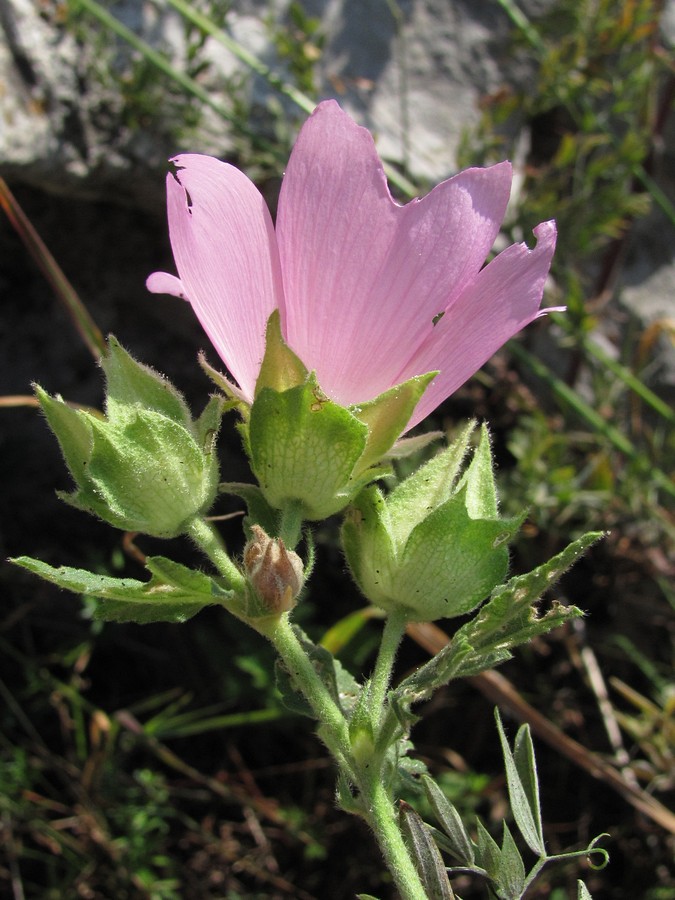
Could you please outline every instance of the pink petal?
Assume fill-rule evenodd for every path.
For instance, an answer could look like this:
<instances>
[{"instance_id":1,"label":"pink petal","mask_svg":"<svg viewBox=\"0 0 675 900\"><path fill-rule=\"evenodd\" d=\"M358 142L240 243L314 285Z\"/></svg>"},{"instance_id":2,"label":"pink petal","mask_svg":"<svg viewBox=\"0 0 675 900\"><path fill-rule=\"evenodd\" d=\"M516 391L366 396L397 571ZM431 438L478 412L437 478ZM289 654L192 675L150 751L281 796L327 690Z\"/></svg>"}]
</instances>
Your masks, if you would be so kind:
<instances>
[{"instance_id":1,"label":"pink petal","mask_svg":"<svg viewBox=\"0 0 675 900\"><path fill-rule=\"evenodd\" d=\"M484 170L470 169L439 185L422 199L400 207L392 199L370 132L354 123L333 100L320 104L302 129L291 156L281 190L277 230L285 293L285 334L290 345L310 369L315 369L323 389L336 401L349 405L370 399L394 384L405 360L425 340L433 317L448 306L476 276L494 242L508 202L512 169L507 162Z\"/></svg>"},{"instance_id":2,"label":"pink petal","mask_svg":"<svg viewBox=\"0 0 675 900\"><path fill-rule=\"evenodd\" d=\"M146 289L152 293L173 295L181 299L187 300L186 291L180 279L175 276L168 273L158 271L150 275L146 280Z\"/></svg>"},{"instance_id":3,"label":"pink petal","mask_svg":"<svg viewBox=\"0 0 675 900\"><path fill-rule=\"evenodd\" d=\"M175 157L176 173L167 175L168 212L171 243L182 286L209 338L247 398L251 401L264 350L264 341L267 319L282 297L281 278L273 226L266 204L254 184L238 169L210 157L187 154Z\"/></svg>"},{"instance_id":4,"label":"pink petal","mask_svg":"<svg viewBox=\"0 0 675 900\"><path fill-rule=\"evenodd\" d=\"M414 375L439 369L440 373L425 392L407 428L412 428L475 373L506 341L544 312L539 309L556 242L556 229L553 220L539 225L533 230L538 242L532 251L523 243L511 245L486 266L440 319L426 342L397 376L400 383Z\"/></svg>"}]
</instances>

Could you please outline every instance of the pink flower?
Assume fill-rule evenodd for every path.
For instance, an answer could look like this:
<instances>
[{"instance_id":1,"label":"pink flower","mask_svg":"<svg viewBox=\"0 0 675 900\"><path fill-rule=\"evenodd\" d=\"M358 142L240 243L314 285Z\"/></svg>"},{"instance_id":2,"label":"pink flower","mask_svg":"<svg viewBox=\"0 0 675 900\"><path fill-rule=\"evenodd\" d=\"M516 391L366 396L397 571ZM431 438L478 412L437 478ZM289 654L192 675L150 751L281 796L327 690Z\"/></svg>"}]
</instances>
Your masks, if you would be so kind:
<instances>
[{"instance_id":1,"label":"pink flower","mask_svg":"<svg viewBox=\"0 0 675 900\"><path fill-rule=\"evenodd\" d=\"M464 171L437 186L428 195L402 206L393 201L370 132L356 125L334 100L321 103L301 129L282 183L275 229L261 194L244 174L232 166L207 156L184 154L173 159L177 171L167 176L168 214L171 242L179 278L157 271L147 281L149 291L175 294L189 300L211 341L240 388L243 399L251 403L264 349L265 327L272 310L279 307L284 338L308 368L315 371L324 393L343 406L357 405L414 376L438 369L407 427L413 427L476 372L502 344L545 311L539 308L557 237L553 220L535 227L536 248L513 244L483 267L503 221L513 176L509 162Z\"/></svg>"}]
</instances>

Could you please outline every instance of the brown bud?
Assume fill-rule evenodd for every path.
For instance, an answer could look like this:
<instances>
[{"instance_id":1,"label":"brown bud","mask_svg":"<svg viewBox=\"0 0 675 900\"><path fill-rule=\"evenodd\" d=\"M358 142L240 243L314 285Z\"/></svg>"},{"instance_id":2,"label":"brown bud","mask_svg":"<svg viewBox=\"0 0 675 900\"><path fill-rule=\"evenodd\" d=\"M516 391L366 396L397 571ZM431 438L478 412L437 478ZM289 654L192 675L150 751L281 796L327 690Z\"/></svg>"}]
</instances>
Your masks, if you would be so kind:
<instances>
[{"instance_id":1,"label":"brown bud","mask_svg":"<svg viewBox=\"0 0 675 900\"><path fill-rule=\"evenodd\" d=\"M260 526L252 524L251 529L253 536L246 546L244 552L244 565L251 584L269 612L281 614L293 608L303 585L303 562L294 551L287 551L282 540L277 538L270 538Z\"/></svg>"}]
</instances>

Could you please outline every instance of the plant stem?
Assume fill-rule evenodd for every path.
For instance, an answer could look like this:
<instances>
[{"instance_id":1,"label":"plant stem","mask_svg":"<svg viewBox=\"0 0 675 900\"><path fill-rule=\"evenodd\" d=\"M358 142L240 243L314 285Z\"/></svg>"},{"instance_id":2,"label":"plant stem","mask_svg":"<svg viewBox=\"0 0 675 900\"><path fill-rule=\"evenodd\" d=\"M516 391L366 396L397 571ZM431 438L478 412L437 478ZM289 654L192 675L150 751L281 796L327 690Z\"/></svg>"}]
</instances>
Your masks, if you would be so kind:
<instances>
[{"instance_id":1,"label":"plant stem","mask_svg":"<svg viewBox=\"0 0 675 900\"><path fill-rule=\"evenodd\" d=\"M350 760L351 748L347 721L342 710L325 685L292 627L287 613L263 625L259 629L272 643L283 661L294 682L310 705L320 725L319 733L343 771L352 777L352 766Z\"/></svg>"},{"instance_id":2,"label":"plant stem","mask_svg":"<svg viewBox=\"0 0 675 900\"><path fill-rule=\"evenodd\" d=\"M201 518L195 518L190 524L187 533L202 551L211 561L220 573L227 581L231 589L239 593L244 591L246 583L243 575L228 555L220 535L214 525Z\"/></svg>"},{"instance_id":3,"label":"plant stem","mask_svg":"<svg viewBox=\"0 0 675 900\"><path fill-rule=\"evenodd\" d=\"M393 667L397 651L404 633L407 619L404 611L399 608L388 614L384 626L377 658L370 686L370 707L374 734L377 734L381 723L385 705L386 693L390 685Z\"/></svg>"},{"instance_id":4,"label":"plant stem","mask_svg":"<svg viewBox=\"0 0 675 900\"><path fill-rule=\"evenodd\" d=\"M402 900L429 900L426 892L399 827L396 811L379 776L370 785L368 809L368 822L374 833L386 864L394 879Z\"/></svg>"}]
</instances>

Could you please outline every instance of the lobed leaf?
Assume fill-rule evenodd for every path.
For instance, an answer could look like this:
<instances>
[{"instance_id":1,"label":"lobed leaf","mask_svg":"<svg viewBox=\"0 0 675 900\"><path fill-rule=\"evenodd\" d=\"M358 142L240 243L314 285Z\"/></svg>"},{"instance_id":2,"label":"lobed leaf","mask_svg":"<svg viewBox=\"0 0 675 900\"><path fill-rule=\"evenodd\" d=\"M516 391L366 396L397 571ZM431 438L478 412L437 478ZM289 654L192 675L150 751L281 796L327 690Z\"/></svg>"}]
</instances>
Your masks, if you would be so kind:
<instances>
[{"instance_id":1,"label":"lobed leaf","mask_svg":"<svg viewBox=\"0 0 675 900\"><path fill-rule=\"evenodd\" d=\"M538 798L538 791L531 738L527 747L529 730L520 729L519 736L527 733L527 737L521 737L520 759L527 786L523 784L521 773L508 743L501 720L498 709L494 710L505 766L510 803L514 818L519 829L530 849L540 857L545 856L545 852Z\"/></svg>"},{"instance_id":2,"label":"lobed leaf","mask_svg":"<svg viewBox=\"0 0 675 900\"><path fill-rule=\"evenodd\" d=\"M207 605L222 604L232 593L221 588L215 580L204 574L187 568L170 560L160 557L148 558L147 567L153 575L148 582L127 578L115 578L65 566L55 568L43 562L27 557L20 557L12 561L17 564L61 588L83 595L93 596L103 602L97 606L94 616L98 620L144 624L163 621L176 623L186 621Z\"/></svg>"},{"instance_id":3,"label":"lobed leaf","mask_svg":"<svg viewBox=\"0 0 675 900\"><path fill-rule=\"evenodd\" d=\"M496 879L495 889L500 900L520 900L524 891L526 879L525 868L519 851L511 833L505 822L503 828L503 837Z\"/></svg>"}]
</instances>

